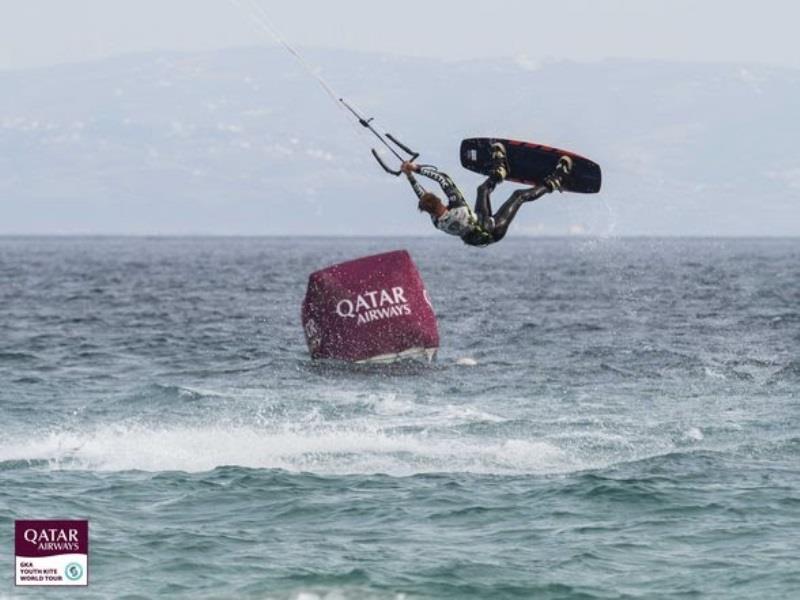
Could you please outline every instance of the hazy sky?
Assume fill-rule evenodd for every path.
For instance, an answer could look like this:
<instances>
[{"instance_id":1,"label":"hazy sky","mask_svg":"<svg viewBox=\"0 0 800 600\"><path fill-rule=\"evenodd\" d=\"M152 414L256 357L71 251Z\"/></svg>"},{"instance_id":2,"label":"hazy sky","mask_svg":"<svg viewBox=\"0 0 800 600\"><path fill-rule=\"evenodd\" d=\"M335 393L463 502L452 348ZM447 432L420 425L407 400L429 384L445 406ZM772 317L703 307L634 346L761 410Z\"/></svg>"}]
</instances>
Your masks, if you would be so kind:
<instances>
[{"instance_id":1,"label":"hazy sky","mask_svg":"<svg viewBox=\"0 0 800 600\"><path fill-rule=\"evenodd\" d=\"M681 80L654 100L646 84L624 98L640 118L605 119L593 137L568 125L569 102L558 101L548 140L564 140L603 163L605 181L599 222L617 233L770 234L777 222L781 234L797 235L797 209L791 200L800 186L800 158L789 128L794 123L797 71L800 67L800 3L796 0L510 0L499 1L431 0L336 0L0 0L0 67L2 71L105 58L128 53L176 50L192 51L275 44L273 37L252 22L259 9L293 46L333 48L452 60L513 57L520 66L558 60L597 61L610 58L727 63L719 67L669 67L676 71L720 73L710 81ZM222 93L221 81L192 80L196 122L183 123L184 115L173 115L180 99L147 58L139 62L151 66L148 97L109 67L101 81L87 80L74 103L59 103L71 83L63 73L92 72L94 67L37 72L31 75L4 72L6 110L0 117L3 143L22 143L23 153L6 153L0 178L0 189L25 190L27 201L5 193L0 233L151 233L249 233L270 231L267 215L283 196L269 187L276 182L265 175L244 187L249 163L225 163L225 155L180 153L181 132L207 128L225 148L251 148L253 133L202 94ZM688 155L705 139L712 150L730 141L729 161L756 169L767 195L764 202L741 204L728 228L700 203L690 202L709 188L728 195L728 171L703 174L686 201L679 194L652 213L635 213L638 186L654 178L660 194L674 179L655 158ZM350 199L337 208L333 220L320 220L327 232L349 231L348 214L359 214L370 194L387 193L389 183L370 160L365 147L359 151L371 170L360 179L334 178L311 137L291 153L293 164L324 175ZM129 110L155 98L170 127L164 138L163 156L149 143L151 131L128 130ZM140 199L110 172L98 170L107 143L128 161L109 162L128 174L145 164L148 180L142 189L159 190ZM211 200L188 217L179 192L170 202L159 198L169 184ZM315 210L324 205L312 182L287 191ZM656 83L653 64L628 65L609 63L588 71L611 73L640 69ZM773 140L775 159L756 165L747 157L766 140ZM470 116L469 131L488 130L499 119L491 113ZM562 216L573 224L584 220L577 199ZM468 80L460 71L437 63L431 70ZM239 213L218 201L242 193ZM250 92L260 88L258 79L237 71ZM430 224L417 217L412 233L430 233ZM280 144L261 148L266 155L288 150ZM302 73L287 54L283 69ZM319 105L333 110L309 80ZM682 107L697 100L702 110L684 113ZM88 119L79 112L91 100L108 104L88 107ZM394 186L391 191L407 203L407 190ZM616 108L615 87L602 97ZM52 179L30 176L40 166ZM418 216L413 210L396 213L409 220ZM259 123L242 104L246 122ZM760 67L757 63L788 67L789 71ZM509 99L509 108L524 105L518 97ZM386 114L373 98L370 111ZM217 196L202 185L220 184ZM15 96L17 80L29 86ZM83 127L99 113L95 129ZM665 153L647 153L658 142ZM28 99L36 98L36 108L26 111ZM619 114L599 107L596 115ZM256 160L257 153L246 150L247 161ZM394 227L386 218L375 227ZM532 126L529 119L511 130ZM108 184L108 198L97 197ZM703 103L721 93L720 102ZM421 123L412 139L420 139ZM224 214L226 226L215 218Z\"/></svg>"},{"instance_id":2,"label":"hazy sky","mask_svg":"<svg viewBox=\"0 0 800 600\"><path fill-rule=\"evenodd\" d=\"M104 57L120 53L166 49L204 49L271 43L263 31L254 28L243 7L254 1L264 8L273 24L291 43L454 59L494 56L524 55L533 60L544 58L589 60L613 57L717 61L758 62L800 67L800 42L796 30L800 17L800 4L794 0L572 0L508 0L501 2L453 0L405 0L394 2L367 0L290 0L0 0L0 68L20 68Z\"/></svg>"}]
</instances>

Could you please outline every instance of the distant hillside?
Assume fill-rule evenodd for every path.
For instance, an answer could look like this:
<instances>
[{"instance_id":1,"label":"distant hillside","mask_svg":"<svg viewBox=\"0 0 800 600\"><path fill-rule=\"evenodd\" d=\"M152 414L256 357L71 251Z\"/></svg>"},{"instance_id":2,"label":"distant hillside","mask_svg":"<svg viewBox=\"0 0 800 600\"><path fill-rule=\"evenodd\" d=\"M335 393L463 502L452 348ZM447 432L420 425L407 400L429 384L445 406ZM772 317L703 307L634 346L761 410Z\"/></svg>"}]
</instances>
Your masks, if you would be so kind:
<instances>
[{"instance_id":1,"label":"distant hillside","mask_svg":"<svg viewBox=\"0 0 800 600\"><path fill-rule=\"evenodd\" d=\"M329 100L317 83L281 50L261 48L190 54L135 55L89 63L0 73L0 232L363 234L430 233L430 225L417 213L407 185L380 172L367 152L372 142ZM338 91L423 154L422 159L452 172L470 198L480 178L458 167L457 147L461 137L492 134L534 140L571 149L596 160L604 167L605 191L597 197L567 195L548 198L525 210L513 233L671 234L684 235L800 235L800 146L797 142L800 70L739 65L609 61L593 64L492 61L449 63L338 51L308 51L308 58Z\"/></svg>"}]
</instances>

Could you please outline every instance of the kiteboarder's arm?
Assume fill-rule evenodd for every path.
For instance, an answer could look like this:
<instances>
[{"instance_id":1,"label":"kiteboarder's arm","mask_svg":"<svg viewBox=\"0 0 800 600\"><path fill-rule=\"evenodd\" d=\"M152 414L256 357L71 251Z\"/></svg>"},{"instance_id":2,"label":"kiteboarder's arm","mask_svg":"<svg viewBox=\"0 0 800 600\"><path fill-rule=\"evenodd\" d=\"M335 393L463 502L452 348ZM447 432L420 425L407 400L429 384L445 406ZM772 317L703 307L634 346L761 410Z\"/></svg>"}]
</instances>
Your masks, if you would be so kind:
<instances>
[{"instance_id":1,"label":"kiteboarder's arm","mask_svg":"<svg viewBox=\"0 0 800 600\"><path fill-rule=\"evenodd\" d=\"M406 173L408 180L411 185L413 190L418 198L421 199L426 192L426 191L413 175L409 173Z\"/></svg>"},{"instance_id":2,"label":"kiteboarder's arm","mask_svg":"<svg viewBox=\"0 0 800 600\"><path fill-rule=\"evenodd\" d=\"M446 173L440 171L434 167L425 165L424 166L414 165L416 172L437 182L445 193L449 201L448 208L452 208L456 206L461 206L466 204L462 194L453 181Z\"/></svg>"},{"instance_id":3,"label":"kiteboarder's arm","mask_svg":"<svg viewBox=\"0 0 800 600\"><path fill-rule=\"evenodd\" d=\"M407 179L411 185L413 190L418 198L421 199L426 192L423 186L416 179L412 173L418 170L418 168L414 163L408 162L404 162L401 166L401 171L406 174Z\"/></svg>"},{"instance_id":4,"label":"kiteboarder's arm","mask_svg":"<svg viewBox=\"0 0 800 600\"><path fill-rule=\"evenodd\" d=\"M406 176L410 184L418 199L421 199L426 192L425 188L420 184L412 173L418 171L418 167L414 163L408 162L404 162L401 166L401 171L406 174Z\"/></svg>"}]
</instances>

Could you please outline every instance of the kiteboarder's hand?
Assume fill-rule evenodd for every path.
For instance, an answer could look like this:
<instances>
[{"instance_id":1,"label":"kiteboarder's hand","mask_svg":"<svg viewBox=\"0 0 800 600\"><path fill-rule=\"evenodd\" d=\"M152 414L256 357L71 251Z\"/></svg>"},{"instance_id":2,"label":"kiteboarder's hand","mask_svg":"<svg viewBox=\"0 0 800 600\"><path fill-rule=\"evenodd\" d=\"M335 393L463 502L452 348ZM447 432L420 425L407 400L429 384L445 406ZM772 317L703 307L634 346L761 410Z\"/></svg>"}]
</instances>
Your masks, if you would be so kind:
<instances>
[{"instance_id":1,"label":"kiteboarder's hand","mask_svg":"<svg viewBox=\"0 0 800 600\"><path fill-rule=\"evenodd\" d=\"M411 162L404 161L401 166L401 171L407 174L418 171L419 167L415 164Z\"/></svg>"}]
</instances>

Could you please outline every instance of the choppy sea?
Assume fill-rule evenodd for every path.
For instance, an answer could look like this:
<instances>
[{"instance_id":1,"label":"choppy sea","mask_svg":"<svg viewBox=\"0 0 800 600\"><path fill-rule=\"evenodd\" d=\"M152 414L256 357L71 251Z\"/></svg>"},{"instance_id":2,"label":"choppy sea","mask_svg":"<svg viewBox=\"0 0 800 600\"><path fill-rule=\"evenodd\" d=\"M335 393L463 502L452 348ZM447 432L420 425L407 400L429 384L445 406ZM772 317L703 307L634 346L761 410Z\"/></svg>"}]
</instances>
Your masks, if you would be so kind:
<instances>
[{"instance_id":1,"label":"choppy sea","mask_svg":"<svg viewBox=\"0 0 800 600\"><path fill-rule=\"evenodd\" d=\"M316 600L385 599L501 599L800 598L800 239L509 239L482 251L443 236L429 239L195 238L0 238L0 598L222 598ZM439 318L441 348L435 364L348 368L309 360L298 316L309 273L338 261L400 248L408 249L421 271ZM81 590L14 587L13 520L80 517L90 520L90 586Z\"/></svg>"}]
</instances>

